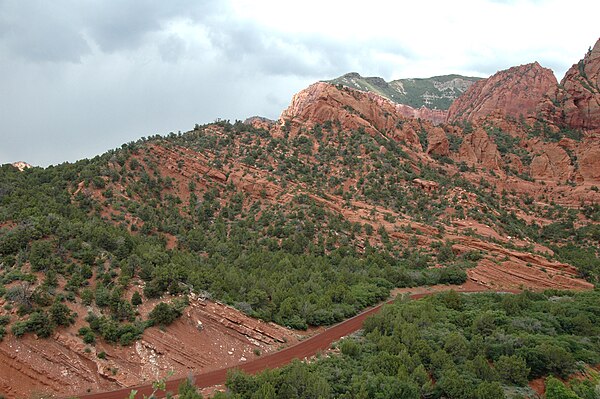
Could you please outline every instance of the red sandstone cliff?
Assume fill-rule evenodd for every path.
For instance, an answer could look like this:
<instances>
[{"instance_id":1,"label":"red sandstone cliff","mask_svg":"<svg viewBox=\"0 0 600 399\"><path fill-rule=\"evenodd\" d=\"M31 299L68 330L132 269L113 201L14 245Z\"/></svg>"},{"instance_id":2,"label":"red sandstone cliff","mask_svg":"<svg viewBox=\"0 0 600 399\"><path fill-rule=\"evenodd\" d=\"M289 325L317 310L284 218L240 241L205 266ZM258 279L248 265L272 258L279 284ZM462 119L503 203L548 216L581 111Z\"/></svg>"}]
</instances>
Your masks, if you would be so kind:
<instances>
[{"instance_id":1,"label":"red sandstone cliff","mask_svg":"<svg viewBox=\"0 0 600 399\"><path fill-rule=\"evenodd\" d=\"M599 133L600 129L600 38L596 43L578 63L573 65L567 72L560 85L551 88L544 102L540 104L539 110L543 117L559 126Z\"/></svg>"},{"instance_id":2,"label":"red sandstone cliff","mask_svg":"<svg viewBox=\"0 0 600 399\"><path fill-rule=\"evenodd\" d=\"M472 85L469 89L452 104L448 111L447 122L466 121L473 121L486 116L494 112L499 112L503 115L517 118L521 116L527 117L535 115L537 107L549 90L557 85L557 81L551 69L543 68L538 62L519 66L498 72L489 78L481 80Z\"/></svg>"},{"instance_id":3,"label":"red sandstone cliff","mask_svg":"<svg viewBox=\"0 0 600 399\"><path fill-rule=\"evenodd\" d=\"M313 124L337 120L347 129L356 129L362 127L369 133L397 131L397 121L407 119L420 119L438 124L444 121L446 117L446 110L432 110L425 107L418 109L413 108L407 105L393 103L389 100L374 93L360 91L346 87L341 88L325 82L318 82L295 94L289 107L282 112L280 119L298 124L303 123Z\"/></svg>"},{"instance_id":4,"label":"red sandstone cliff","mask_svg":"<svg viewBox=\"0 0 600 399\"><path fill-rule=\"evenodd\" d=\"M446 120L448 114L448 110L430 109L426 107L415 108L402 104L396 104L396 108L400 114L408 118L412 118L425 120L431 122L435 125L438 125L442 123Z\"/></svg>"}]
</instances>

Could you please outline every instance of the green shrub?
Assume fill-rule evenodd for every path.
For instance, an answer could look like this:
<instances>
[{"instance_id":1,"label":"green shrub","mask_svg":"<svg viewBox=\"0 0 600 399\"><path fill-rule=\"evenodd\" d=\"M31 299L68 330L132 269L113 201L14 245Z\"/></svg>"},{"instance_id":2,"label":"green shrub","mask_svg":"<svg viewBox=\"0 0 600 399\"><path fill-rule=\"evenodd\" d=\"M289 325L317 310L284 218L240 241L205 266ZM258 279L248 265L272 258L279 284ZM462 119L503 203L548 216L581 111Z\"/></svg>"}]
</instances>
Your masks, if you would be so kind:
<instances>
[{"instance_id":1,"label":"green shrub","mask_svg":"<svg viewBox=\"0 0 600 399\"><path fill-rule=\"evenodd\" d=\"M528 377L530 370L527 366L526 362L523 358L512 355L510 356L502 356L494 363L497 371L500 377L504 382L521 386L525 386L528 381Z\"/></svg>"},{"instance_id":2,"label":"green shrub","mask_svg":"<svg viewBox=\"0 0 600 399\"><path fill-rule=\"evenodd\" d=\"M142 298L139 292L135 291L132 296L131 301L132 305L135 306L142 304Z\"/></svg>"},{"instance_id":3,"label":"green shrub","mask_svg":"<svg viewBox=\"0 0 600 399\"><path fill-rule=\"evenodd\" d=\"M75 320L74 316L70 309L64 304L60 302L54 302L50 308L49 313L50 311L50 319L53 324L59 326L68 326L74 324Z\"/></svg>"},{"instance_id":4,"label":"green shrub","mask_svg":"<svg viewBox=\"0 0 600 399\"><path fill-rule=\"evenodd\" d=\"M150 312L148 316L148 320L154 325L158 325L167 326L174 322L177 318L181 316L181 311L177 309L173 306L164 302L160 302L162 303L157 304L154 309Z\"/></svg>"}]
</instances>

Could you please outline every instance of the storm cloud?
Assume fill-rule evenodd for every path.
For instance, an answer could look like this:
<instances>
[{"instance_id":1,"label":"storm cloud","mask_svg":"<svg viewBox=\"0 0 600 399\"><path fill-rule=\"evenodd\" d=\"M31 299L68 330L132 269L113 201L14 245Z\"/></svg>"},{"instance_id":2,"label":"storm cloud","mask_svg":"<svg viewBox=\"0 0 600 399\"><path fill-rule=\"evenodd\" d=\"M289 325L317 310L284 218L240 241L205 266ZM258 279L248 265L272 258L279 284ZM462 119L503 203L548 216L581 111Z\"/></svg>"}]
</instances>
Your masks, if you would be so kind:
<instances>
[{"instance_id":1,"label":"storm cloud","mask_svg":"<svg viewBox=\"0 0 600 399\"><path fill-rule=\"evenodd\" d=\"M598 38L596 19L599 7L593 2L573 1L565 11L559 1L432 1L421 4L391 6L388 1L307 1L294 4L280 1L244 0L216 1L179 0L159 1L123 0L0 0L0 164L20 160L43 166L93 156L142 136L190 129L196 123L208 123L218 118L236 120L257 114L276 119L293 94L316 80L329 79L350 71L392 79L458 73L483 77L510 66L537 60L556 71L558 79Z\"/></svg>"}]
</instances>

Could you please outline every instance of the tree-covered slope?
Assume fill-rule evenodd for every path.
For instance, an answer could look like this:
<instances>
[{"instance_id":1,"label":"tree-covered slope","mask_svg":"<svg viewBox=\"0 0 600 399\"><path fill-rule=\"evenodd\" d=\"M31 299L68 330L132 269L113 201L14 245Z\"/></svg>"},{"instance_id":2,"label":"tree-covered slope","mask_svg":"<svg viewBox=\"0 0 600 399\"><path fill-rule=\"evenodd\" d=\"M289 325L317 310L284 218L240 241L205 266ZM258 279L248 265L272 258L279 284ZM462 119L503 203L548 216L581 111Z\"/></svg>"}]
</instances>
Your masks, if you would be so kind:
<instances>
[{"instance_id":1,"label":"tree-covered slope","mask_svg":"<svg viewBox=\"0 0 600 399\"><path fill-rule=\"evenodd\" d=\"M575 294L563 292L508 294L458 294L452 291L417 301L398 300L367 320L362 333L339 341L334 352L308 363L297 362L278 370L267 371L254 377L238 373L230 374L227 384L230 394L219 396L235 399L252 399L260 392L263 398L293 397L308 398L422 398L489 399L540 397L528 386L528 382L541 377L554 376L568 381L576 372L576 377L570 380L567 387L557 378L549 377L546 381L546 399L570 398L591 399L597 398L600 381L593 367L600 362L600 329L599 291Z\"/></svg>"}]
</instances>

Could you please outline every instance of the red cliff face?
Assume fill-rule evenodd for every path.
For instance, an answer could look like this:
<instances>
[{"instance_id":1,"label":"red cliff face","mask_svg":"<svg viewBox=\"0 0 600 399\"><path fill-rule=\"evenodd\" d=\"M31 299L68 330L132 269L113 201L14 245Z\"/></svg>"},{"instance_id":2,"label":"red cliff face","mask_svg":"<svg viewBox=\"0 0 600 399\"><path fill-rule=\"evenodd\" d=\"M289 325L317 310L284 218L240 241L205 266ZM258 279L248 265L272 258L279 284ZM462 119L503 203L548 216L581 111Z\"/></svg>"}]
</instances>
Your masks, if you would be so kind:
<instances>
[{"instance_id":1,"label":"red cliff face","mask_svg":"<svg viewBox=\"0 0 600 399\"><path fill-rule=\"evenodd\" d=\"M398 115L393 104L379 96L347 88L340 88L324 82L318 82L295 94L289 107L282 112L280 119L292 125L300 125L309 126L317 124L322 124L328 121L339 121L344 128L352 130L363 127L367 133L372 134L385 130L394 129L396 120Z\"/></svg>"},{"instance_id":2,"label":"red cliff face","mask_svg":"<svg viewBox=\"0 0 600 399\"><path fill-rule=\"evenodd\" d=\"M543 68L538 62L518 66L499 72L487 79L480 80L474 84L460 97L452 104L448 111L447 122L466 121L473 121L484 117L494 112L498 112L505 116L519 118L521 115L525 117L534 116L539 103L544 99L544 95L552 88L557 86L557 81L551 69Z\"/></svg>"},{"instance_id":3,"label":"red cliff face","mask_svg":"<svg viewBox=\"0 0 600 399\"><path fill-rule=\"evenodd\" d=\"M470 165L480 165L489 169L499 169L502 162L500 154L498 151L497 146L494 142L483 129L478 129L465 138L459 150L459 159Z\"/></svg>"},{"instance_id":4,"label":"red cliff face","mask_svg":"<svg viewBox=\"0 0 600 399\"><path fill-rule=\"evenodd\" d=\"M408 118L412 118L425 120L431 122L435 125L438 125L442 123L446 120L448 114L447 110L430 109L426 107L416 108L411 107L407 105L401 104L397 104L396 108L400 114Z\"/></svg>"},{"instance_id":5,"label":"red cliff face","mask_svg":"<svg viewBox=\"0 0 600 399\"><path fill-rule=\"evenodd\" d=\"M420 124L416 119L407 117L405 109L398 105L374 93L363 92L346 87L340 88L324 82L318 82L294 95L290 106L281 113L279 129L285 129L286 124L294 135L299 129L335 121L344 130L356 130L360 128L372 136L382 134L397 141L402 141L413 147L421 149L421 145L417 133L420 129Z\"/></svg>"},{"instance_id":6,"label":"red cliff face","mask_svg":"<svg viewBox=\"0 0 600 399\"><path fill-rule=\"evenodd\" d=\"M573 65L567 72L560 85L549 91L546 101L540 105L540 111L543 116L556 124L574 129L580 129L592 132L600 133L600 38L591 50L578 63Z\"/></svg>"},{"instance_id":7,"label":"red cliff face","mask_svg":"<svg viewBox=\"0 0 600 399\"><path fill-rule=\"evenodd\" d=\"M431 154L441 156L447 156L450 154L449 147L449 141L443 129L436 127L437 128L429 129L427 137L428 141L427 154Z\"/></svg>"},{"instance_id":8,"label":"red cliff face","mask_svg":"<svg viewBox=\"0 0 600 399\"><path fill-rule=\"evenodd\" d=\"M396 104L376 94L369 92L364 92L345 87L341 88L325 82L318 82L301 91L294 96L289 107L281 113L280 120L289 122L293 124L305 124L309 125L322 124L328 121L339 121L344 128L352 130L362 127L369 133L380 132L393 132L398 130L398 121L406 119L420 119L438 124L444 121L446 117L446 110L431 110L424 107L417 109L401 104ZM400 137L406 141L413 142L412 137Z\"/></svg>"}]
</instances>

